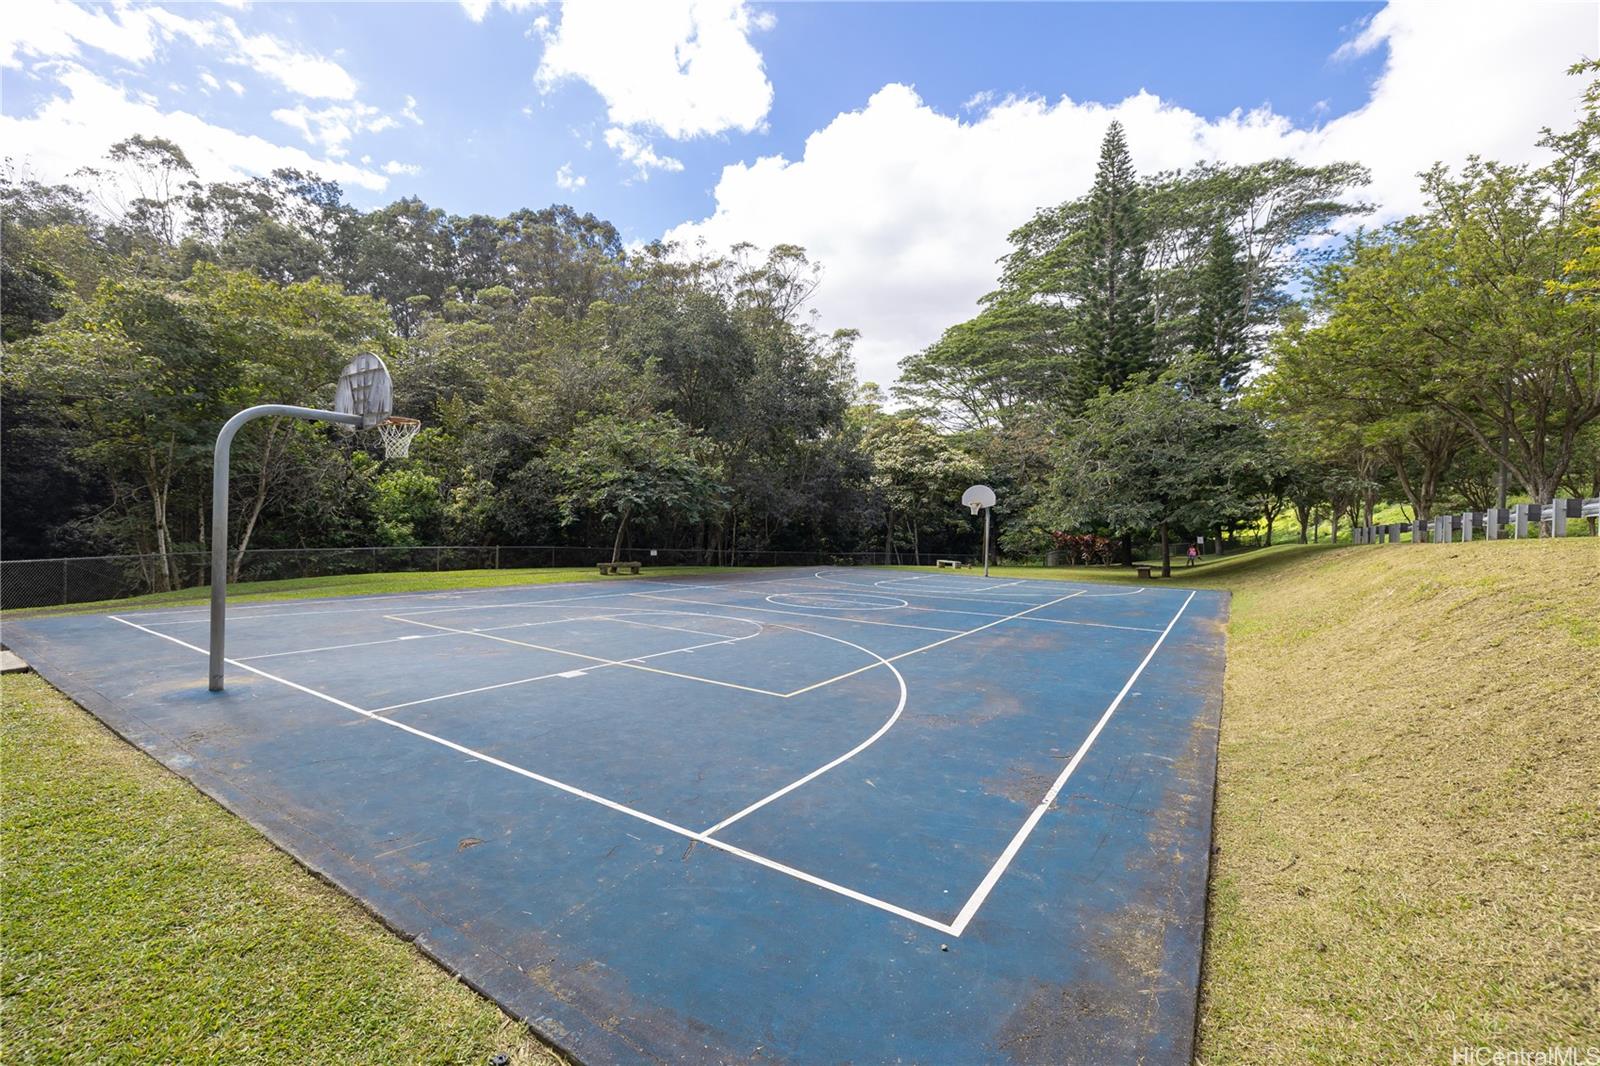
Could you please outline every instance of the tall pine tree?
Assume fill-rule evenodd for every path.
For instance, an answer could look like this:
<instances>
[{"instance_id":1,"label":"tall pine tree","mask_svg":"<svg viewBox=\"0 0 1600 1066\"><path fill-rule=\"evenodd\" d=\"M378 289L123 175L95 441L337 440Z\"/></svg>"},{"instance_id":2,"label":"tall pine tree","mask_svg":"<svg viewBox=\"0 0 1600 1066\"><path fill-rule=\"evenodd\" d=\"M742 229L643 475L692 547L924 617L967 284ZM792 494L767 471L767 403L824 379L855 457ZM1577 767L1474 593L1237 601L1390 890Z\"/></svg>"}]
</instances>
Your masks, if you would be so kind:
<instances>
[{"instance_id":1,"label":"tall pine tree","mask_svg":"<svg viewBox=\"0 0 1600 1066\"><path fill-rule=\"evenodd\" d=\"M1239 244L1224 219L1219 217L1212 230L1200 270L1196 302L1188 338L1192 350L1205 358L1216 374L1210 383L1229 393L1236 391L1248 373L1252 361L1246 304L1248 279Z\"/></svg>"},{"instance_id":2,"label":"tall pine tree","mask_svg":"<svg viewBox=\"0 0 1600 1066\"><path fill-rule=\"evenodd\" d=\"M1103 139L1095 180L1088 197L1077 246L1078 256L1070 275L1070 289L1076 305L1075 349L1070 392L1079 405L1103 388L1118 389L1130 376L1152 368L1155 341L1150 289L1145 271L1147 235L1140 200L1140 191L1121 123L1112 121Z\"/></svg>"}]
</instances>

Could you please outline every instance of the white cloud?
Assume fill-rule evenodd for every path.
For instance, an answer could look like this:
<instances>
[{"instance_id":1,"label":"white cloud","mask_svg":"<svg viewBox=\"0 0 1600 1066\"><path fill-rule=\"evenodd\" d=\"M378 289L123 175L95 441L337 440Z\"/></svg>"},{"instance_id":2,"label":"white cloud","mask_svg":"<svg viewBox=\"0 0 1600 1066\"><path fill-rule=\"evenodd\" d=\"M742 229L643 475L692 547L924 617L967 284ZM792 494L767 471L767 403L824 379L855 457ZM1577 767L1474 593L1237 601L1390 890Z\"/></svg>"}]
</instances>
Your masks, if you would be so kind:
<instances>
[{"instance_id":1,"label":"white cloud","mask_svg":"<svg viewBox=\"0 0 1600 1066\"><path fill-rule=\"evenodd\" d=\"M416 110L417 101L414 96L407 95L405 99L405 103L400 113L402 117L412 122L417 125L423 125L423 120Z\"/></svg>"},{"instance_id":2,"label":"white cloud","mask_svg":"<svg viewBox=\"0 0 1600 1066\"><path fill-rule=\"evenodd\" d=\"M816 299L825 327L854 326L864 331L857 353L863 379L890 382L899 359L933 342L944 328L976 313L975 300L993 287L1007 234L1039 208L1082 194L1091 181L1100 139L1113 117L1125 124L1137 168L1146 173L1202 161L1247 162L1287 155L1312 164L1354 159L1371 167L1374 181L1364 193L1388 219L1420 206L1416 174L1438 160L1458 164L1469 152L1510 161L1540 157L1533 145L1541 126L1570 126L1576 114L1579 85L1563 71L1595 42L1595 10L1589 5L1530 4L1473 9L1458 5L1393 5L1379 12L1356 38L1362 51L1388 44L1389 58L1364 107L1307 129L1265 108L1208 119L1143 92L1112 104L1008 97L966 121L928 107L909 86L887 84L859 110L839 115L808 138L800 160L766 157L725 167L715 189L716 208L709 217L672 228L666 238L724 248L738 241L800 243L827 269Z\"/></svg>"},{"instance_id":3,"label":"white cloud","mask_svg":"<svg viewBox=\"0 0 1600 1066\"><path fill-rule=\"evenodd\" d=\"M214 52L218 59L248 67L303 96L330 99L354 99L358 84L340 64L271 35L245 33L231 17L192 19L159 7L81 7L66 0L47 0L42 3L12 4L0 34L0 66L20 68L23 56L53 59L79 59L85 46L138 65L152 60L163 45L180 37Z\"/></svg>"},{"instance_id":4,"label":"white cloud","mask_svg":"<svg viewBox=\"0 0 1600 1066\"><path fill-rule=\"evenodd\" d=\"M225 83L231 91L238 95L243 95L245 91L245 87L239 81L232 79L228 79Z\"/></svg>"},{"instance_id":5,"label":"white cloud","mask_svg":"<svg viewBox=\"0 0 1600 1066\"><path fill-rule=\"evenodd\" d=\"M99 164L107 148L135 133L168 138L182 147L203 181L224 181L268 173L279 167L292 167L376 192L385 191L389 179L381 173L336 159L318 158L299 148L275 144L263 138L213 125L185 111L165 111L73 63L64 63L58 71L62 92L45 102L30 116L0 115L0 142L9 156L25 161L41 181L66 181L77 168Z\"/></svg>"},{"instance_id":6,"label":"white cloud","mask_svg":"<svg viewBox=\"0 0 1600 1066\"><path fill-rule=\"evenodd\" d=\"M482 22L496 4L496 0L459 0L460 5L468 18L475 22ZM512 13L520 13L543 4L545 0L498 0L498 6Z\"/></svg>"},{"instance_id":7,"label":"white cloud","mask_svg":"<svg viewBox=\"0 0 1600 1066\"><path fill-rule=\"evenodd\" d=\"M274 110L271 114L274 119L298 130L307 141L320 147L331 156L341 156L347 153L350 140L357 134L382 132L399 126L399 122L391 116L382 114L378 108L357 102L347 105L337 104L315 111L303 104Z\"/></svg>"},{"instance_id":8,"label":"white cloud","mask_svg":"<svg viewBox=\"0 0 1600 1066\"><path fill-rule=\"evenodd\" d=\"M218 91L221 87L221 83L214 75L207 71L202 71L199 76L200 80L209 91Z\"/></svg>"},{"instance_id":9,"label":"white cloud","mask_svg":"<svg viewBox=\"0 0 1600 1066\"><path fill-rule=\"evenodd\" d=\"M61 0L47 0L43 2L11 5L0 33L0 66L20 68L23 56L46 58L75 58L81 55L80 46L86 46L135 64L142 64L153 58L162 43L182 34L199 43L208 43L213 36L209 26L157 8L86 8Z\"/></svg>"},{"instance_id":10,"label":"white cloud","mask_svg":"<svg viewBox=\"0 0 1600 1066\"><path fill-rule=\"evenodd\" d=\"M639 179L648 180L651 170L659 169L671 172L682 171L685 165L674 157L659 155L649 141L630 131L619 127L606 129L604 136L605 141L624 161L634 164Z\"/></svg>"},{"instance_id":11,"label":"white cloud","mask_svg":"<svg viewBox=\"0 0 1600 1066\"><path fill-rule=\"evenodd\" d=\"M555 181L559 188L570 191L584 187L587 183L587 177L580 175L575 175L570 162L562 165L555 174Z\"/></svg>"},{"instance_id":12,"label":"white cloud","mask_svg":"<svg viewBox=\"0 0 1600 1066\"><path fill-rule=\"evenodd\" d=\"M315 54L301 51L285 41L268 34L248 34L242 31L230 17L220 20L220 28L231 40L236 50L229 61L247 65L257 72L276 80L293 92L312 98L351 100L355 97L358 86L357 80L337 62Z\"/></svg>"},{"instance_id":13,"label":"white cloud","mask_svg":"<svg viewBox=\"0 0 1600 1066\"><path fill-rule=\"evenodd\" d=\"M383 165L382 169L384 173L394 176L404 175L413 176L420 174L422 169L420 165L404 163L391 160Z\"/></svg>"},{"instance_id":14,"label":"white cloud","mask_svg":"<svg viewBox=\"0 0 1600 1066\"><path fill-rule=\"evenodd\" d=\"M762 58L748 36L771 22L753 14L741 0L654 0L626 2L598 1L562 5L559 25L544 34L546 48L535 78L545 92L569 77L589 83L605 100L612 126L652 128L671 138L681 139L733 129L747 132L759 128L770 108L774 91L764 72Z\"/></svg>"},{"instance_id":15,"label":"white cloud","mask_svg":"<svg viewBox=\"0 0 1600 1066\"><path fill-rule=\"evenodd\" d=\"M986 108L994 102L997 94L992 90L983 90L972 94L960 107L965 111L974 111Z\"/></svg>"}]
</instances>

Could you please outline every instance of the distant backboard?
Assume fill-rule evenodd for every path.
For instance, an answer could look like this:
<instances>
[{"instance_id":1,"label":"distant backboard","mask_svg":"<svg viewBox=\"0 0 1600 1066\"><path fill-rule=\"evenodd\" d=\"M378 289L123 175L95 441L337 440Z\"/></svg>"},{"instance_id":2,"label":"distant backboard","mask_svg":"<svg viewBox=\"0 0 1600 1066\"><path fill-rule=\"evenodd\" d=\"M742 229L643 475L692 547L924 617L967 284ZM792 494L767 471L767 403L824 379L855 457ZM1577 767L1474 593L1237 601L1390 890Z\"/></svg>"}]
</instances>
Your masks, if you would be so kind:
<instances>
[{"instance_id":1,"label":"distant backboard","mask_svg":"<svg viewBox=\"0 0 1600 1066\"><path fill-rule=\"evenodd\" d=\"M978 484L971 487L964 492L961 501L962 505L968 507L975 516L982 508L992 508L997 500L994 491L987 485Z\"/></svg>"},{"instance_id":2,"label":"distant backboard","mask_svg":"<svg viewBox=\"0 0 1600 1066\"><path fill-rule=\"evenodd\" d=\"M338 382L333 409L341 413L354 414L362 417L362 428L371 428L392 414L392 387L390 375L383 361L378 355L367 353L356 357L342 370Z\"/></svg>"}]
</instances>

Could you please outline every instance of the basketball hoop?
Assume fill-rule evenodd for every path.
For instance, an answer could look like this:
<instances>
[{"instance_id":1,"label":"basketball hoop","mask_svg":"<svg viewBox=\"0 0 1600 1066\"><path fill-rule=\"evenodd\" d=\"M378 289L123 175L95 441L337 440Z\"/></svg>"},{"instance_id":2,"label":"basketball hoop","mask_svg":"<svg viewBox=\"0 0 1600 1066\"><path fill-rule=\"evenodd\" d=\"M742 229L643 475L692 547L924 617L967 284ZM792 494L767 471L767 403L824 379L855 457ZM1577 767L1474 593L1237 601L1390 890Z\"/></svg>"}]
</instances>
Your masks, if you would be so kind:
<instances>
[{"instance_id":1,"label":"basketball hoop","mask_svg":"<svg viewBox=\"0 0 1600 1066\"><path fill-rule=\"evenodd\" d=\"M990 554L989 542L990 538L990 510L995 506L996 498L994 491L988 485L978 484L970 487L962 494L961 503L969 508L974 517L983 511L985 521L983 546L984 576L989 576Z\"/></svg>"},{"instance_id":2,"label":"basketball hoop","mask_svg":"<svg viewBox=\"0 0 1600 1066\"><path fill-rule=\"evenodd\" d=\"M390 416L377 424L376 428L384 445L385 459L408 458L411 443L421 428L421 420L400 416Z\"/></svg>"}]
</instances>

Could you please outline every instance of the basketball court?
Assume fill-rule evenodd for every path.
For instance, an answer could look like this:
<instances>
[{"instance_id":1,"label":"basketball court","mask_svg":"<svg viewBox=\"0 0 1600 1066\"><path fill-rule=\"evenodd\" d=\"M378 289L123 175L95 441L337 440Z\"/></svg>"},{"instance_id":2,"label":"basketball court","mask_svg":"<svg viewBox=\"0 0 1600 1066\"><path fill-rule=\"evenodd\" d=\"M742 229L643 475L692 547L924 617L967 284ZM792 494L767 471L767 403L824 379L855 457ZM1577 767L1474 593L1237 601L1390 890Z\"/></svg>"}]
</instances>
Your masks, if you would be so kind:
<instances>
[{"instance_id":1,"label":"basketball court","mask_svg":"<svg viewBox=\"0 0 1600 1066\"><path fill-rule=\"evenodd\" d=\"M1206 890L1227 597L1213 592L852 568L642 578L441 593L259 603L229 609L225 691L207 691L208 617L203 607L29 619L7 624L6 641L80 704L362 901L387 923L580 1060L1093 1061L1187 1062L1191 1053Z\"/></svg>"}]
</instances>

